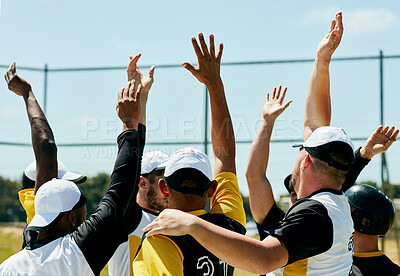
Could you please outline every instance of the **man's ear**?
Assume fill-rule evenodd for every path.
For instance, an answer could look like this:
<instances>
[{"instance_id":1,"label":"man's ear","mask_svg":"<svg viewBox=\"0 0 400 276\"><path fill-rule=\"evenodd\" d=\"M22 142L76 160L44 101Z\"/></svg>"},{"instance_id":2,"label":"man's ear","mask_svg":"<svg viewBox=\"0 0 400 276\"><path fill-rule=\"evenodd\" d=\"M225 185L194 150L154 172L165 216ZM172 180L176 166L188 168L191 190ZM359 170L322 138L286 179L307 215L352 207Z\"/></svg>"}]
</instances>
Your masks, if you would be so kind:
<instances>
[{"instance_id":1,"label":"man's ear","mask_svg":"<svg viewBox=\"0 0 400 276\"><path fill-rule=\"evenodd\" d=\"M139 184L139 188L144 189L148 188L147 187L147 183L145 177L141 176L140 175Z\"/></svg>"},{"instance_id":2,"label":"man's ear","mask_svg":"<svg viewBox=\"0 0 400 276\"><path fill-rule=\"evenodd\" d=\"M77 216L75 211L73 210L72 210L68 212L68 220L70 225L75 229L76 226L78 222L77 221Z\"/></svg>"},{"instance_id":3,"label":"man's ear","mask_svg":"<svg viewBox=\"0 0 400 276\"><path fill-rule=\"evenodd\" d=\"M214 179L211 183L210 187L208 191L207 197L210 198L213 196L216 190L217 186L217 181L215 180Z\"/></svg>"},{"instance_id":4,"label":"man's ear","mask_svg":"<svg viewBox=\"0 0 400 276\"><path fill-rule=\"evenodd\" d=\"M302 161L301 162L300 169L304 170L304 169L310 165L312 161L311 160L310 155L311 154L307 153L306 154Z\"/></svg>"},{"instance_id":5,"label":"man's ear","mask_svg":"<svg viewBox=\"0 0 400 276\"><path fill-rule=\"evenodd\" d=\"M160 178L158 182L158 185L162 195L163 195L164 198L168 198L169 194L168 187L164 178Z\"/></svg>"}]
</instances>

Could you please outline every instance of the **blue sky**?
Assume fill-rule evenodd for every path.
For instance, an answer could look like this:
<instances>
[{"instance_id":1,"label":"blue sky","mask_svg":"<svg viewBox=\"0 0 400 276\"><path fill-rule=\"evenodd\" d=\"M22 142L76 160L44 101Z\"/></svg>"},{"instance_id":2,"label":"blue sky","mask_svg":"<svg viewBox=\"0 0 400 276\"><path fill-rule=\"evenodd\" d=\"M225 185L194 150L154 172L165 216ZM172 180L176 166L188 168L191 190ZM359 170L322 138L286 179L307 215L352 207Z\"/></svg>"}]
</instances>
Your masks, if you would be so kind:
<instances>
[{"instance_id":1,"label":"blue sky","mask_svg":"<svg viewBox=\"0 0 400 276\"><path fill-rule=\"evenodd\" d=\"M179 64L184 61L196 62L190 39L201 31L206 35L213 33L217 42L224 42L223 62L313 58L317 44L326 33L336 12L342 10L345 30L342 42L334 57L375 56L383 49L385 55L400 55L400 45L398 37L400 6L397 1L366 1L355 3L351 1L204 1L200 2L188 1L101 1L1 0L0 29L3 38L0 47L0 64L9 64L14 60L21 66L43 67L47 63L50 68L106 66L124 66L128 64L128 55L142 52L140 65ZM106 71L62 73L50 73L48 81L48 117L58 143L114 142L121 126L116 117L115 108L116 92L126 82L126 71ZM304 104L312 63L223 67L221 71L237 138L249 140L254 137L261 118L261 110L266 93L279 84L288 86L287 98L295 101L277 121L273 139L301 139ZM182 68L166 69L156 68L155 80L148 103L148 141L178 141L201 140L203 132L204 87ZM334 62L331 66L332 124L344 127L351 137L368 136L379 124L379 65L377 60ZM0 81L0 141L30 142L30 131L22 99L8 91L5 81ZM101 148L60 148L59 157L71 169L91 176L99 172L110 172L116 155L115 147ZM285 176L292 171L297 152L287 144L272 144L268 175L277 195L285 192L282 183ZM385 61L385 123L398 126L400 118L398 111L399 59ZM0 175L16 179L33 159L32 149L0 146ZM244 171L250 145L240 143L237 147L238 175L242 191L247 194ZM43 104L43 73L19 70L20 75L30 81L38 99ZM391 182L400 183L400 173L397 167L400 163L398 155L400 146L395 143L388 153ZM379 180L379 158L375 158L358 179L365 180ZM170 154L175 148L157 147L151 146L147 150L160 149ZM362 142L355 142L356 146L361 146Z\"/></svg>"}]
</instances>

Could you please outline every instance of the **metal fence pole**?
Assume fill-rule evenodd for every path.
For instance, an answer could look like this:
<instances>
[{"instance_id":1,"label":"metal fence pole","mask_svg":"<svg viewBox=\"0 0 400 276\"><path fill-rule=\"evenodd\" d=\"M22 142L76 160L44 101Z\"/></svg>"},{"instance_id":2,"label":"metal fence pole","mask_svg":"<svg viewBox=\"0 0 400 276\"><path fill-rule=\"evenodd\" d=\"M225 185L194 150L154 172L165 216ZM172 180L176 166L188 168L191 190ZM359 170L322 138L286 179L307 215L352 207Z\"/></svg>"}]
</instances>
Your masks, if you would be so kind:
<instances>
[{"instance_id":1,"label":"metal fence pole","mask_svg":"<svg viewBox=\"0 0 400 276\"><path fill-rule=\"evenodd\" d=\"M384 104L383 83L383 52L384 51L380 50L379 58L380 74L380 125L384 125ZM386 194L386 185L387 185L385 176L385 172L387 168L386 159L385 153L382 153L381 158L381 188L382 192ZM384 239L381 239L381 250L384 251Z\"/></svg>"},{"instance_id":2,"label":"metal fence pole","mask_svg":"<svg viewBox=\"0 0 400 276\"><path fill-rule=\"evenodd\" d=\"M205 97L204 120L204 152L207 156L208 154L208 90L206 86L205 88Z\"/></svg>"},{"instance_id":3,"label":"metal fence pole","mask_svg":"<svg viewBox=\"0 0 400 276\"><path fill-rule=\"evenodd\" d=\"M43 110L44 114L46 114L47 108L47 84L48 70L48 66L49 65L45 64L44 69L44 95Z\"/></svg>"}]
</instances>

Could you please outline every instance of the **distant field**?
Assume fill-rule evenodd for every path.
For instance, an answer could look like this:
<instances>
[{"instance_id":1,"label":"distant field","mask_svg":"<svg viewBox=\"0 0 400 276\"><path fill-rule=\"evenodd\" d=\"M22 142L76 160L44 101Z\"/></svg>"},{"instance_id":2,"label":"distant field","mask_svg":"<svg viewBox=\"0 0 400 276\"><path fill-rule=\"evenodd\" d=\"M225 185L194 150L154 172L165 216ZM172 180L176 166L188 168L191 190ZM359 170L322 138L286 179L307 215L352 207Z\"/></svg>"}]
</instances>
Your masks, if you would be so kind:
<instances>
[{"instance_id":1,"label":"distant field","mask_svg":"<svg viewBox=\"0 0 400 276\"><path fill-rule=\"evenodd\" d=\"M11 226L0 226L0 262L2 262L10 256L20 250L22 245L22 236L23 224L15 224ZM398 249L396 243L394 239L389 239L385 241L385 252L395 263L400 264L399 260ZM242 271L236 271L234 276L244 276L257 275ZM100 275L104 276L108 275L107 267L104 268Z\"/></svg>"}]
</instances>

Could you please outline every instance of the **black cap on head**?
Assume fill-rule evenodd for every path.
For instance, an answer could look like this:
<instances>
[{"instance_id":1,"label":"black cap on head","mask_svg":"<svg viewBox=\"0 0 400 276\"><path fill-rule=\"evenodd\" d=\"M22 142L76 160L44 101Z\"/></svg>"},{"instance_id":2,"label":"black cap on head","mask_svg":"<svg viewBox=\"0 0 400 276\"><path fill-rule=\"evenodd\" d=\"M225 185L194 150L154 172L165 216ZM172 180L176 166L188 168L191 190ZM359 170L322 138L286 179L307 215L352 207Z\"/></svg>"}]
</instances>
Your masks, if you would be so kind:
<instances>
[{"instance_id":1,"label":"black cap on head","mask_svg":"<svg viewBox=\"0 0 400 276\"><path fill-rule=\"evenodd\" d=\"M383 236L388 232L392 225L394 220L395 212L394 206L388 197L383 193L374 187L364 184L355 185L348 189L345 194L351 206L356 209L352 212L352 217L354 224L354 229L361 233L369 235L379 235ZM364 220L369 219L368 223Z\"/></svg>"},{"instance_id":2,"label":"black cap on head","mask_svg":"<svg viewBox=\"0 0 400 276\"><path fill-rule=\"evenodd\" d=\"M164 177L165 180L168 186L169 187L178 192L185 194L195 194L203 197L205 191L209 189L211 185L210 179L197 169L191 168L183 168L176 171L170 175Z\"/></svg>"}]
</instances>

